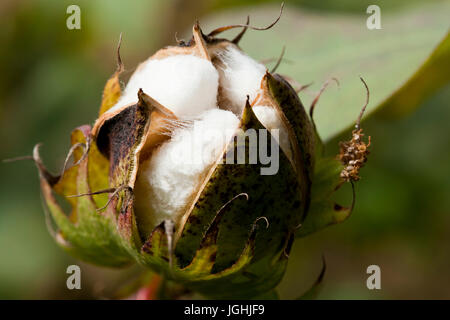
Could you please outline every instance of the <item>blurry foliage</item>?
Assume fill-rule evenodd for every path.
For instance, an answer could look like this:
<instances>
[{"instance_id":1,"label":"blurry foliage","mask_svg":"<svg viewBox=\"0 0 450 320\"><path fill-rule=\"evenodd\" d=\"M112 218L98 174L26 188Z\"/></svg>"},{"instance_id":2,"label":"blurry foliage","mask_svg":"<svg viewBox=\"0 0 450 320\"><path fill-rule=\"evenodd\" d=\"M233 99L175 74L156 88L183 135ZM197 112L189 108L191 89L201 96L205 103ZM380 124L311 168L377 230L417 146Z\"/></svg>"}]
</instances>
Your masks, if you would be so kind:
<instances>
[{"instance_id":1,"label":"blurry foliage","mask_svg":"<svg viewBox=\"0 0 450 320\"><path fill-rule=\"evenodd\" d=\"M35 142L45 142L42 151L45 161L56 173L60 168L69 145L69 133L75 126L93 122L97 114L103 85L115 68L114 52L120 32L123 32L122 55L126 68L125 81L137 64L161 46L174 43L174 33L189 35L192 22L198 17L206 33L216 26L245 21L246 14L251 14L251 23L258 26L268 24L276 15L280 1L181 1L110 0L80 1L19 1L5 0L0 6L0 63L2 70L0 77L0 159L29 154ZM449 229L450 225L450 166L450 128L445 121L450 118L448 78L439 84L441 89L426 100L418 99L420 109L407 118L394 122L374 118L364 123L365 131L373 136L372 155L362 173L363 179L357 186L358 198L353 216L343 224L296 241L286 276L280 287L281 298L296 297L312 285L321 267L321 254L326 253L327 272L320 298L450 298L449 289L439 284L449 283L450 253ZM414 73L448 30L448 1L417 1L295 0L286 2L285 12L277 27L265 32L248 32L242 43L242 48L256 59L277 58L283 45L287 46L285 61L278 70L302 83L315 82L310 90L300 96L307 106L324 80L335 75L341 82L340 90L330 87L324 94L317 107L316 118L320 130L328 139L354 121L366 95L357 76L364 76L372 90L371 108L380 103ZM136 267L124 273L82 265L84 289L80 292L68 291L65 286L67 264L77 263L60 250L47 233L40 199L37 172L31 163L0 164L0 298L101 297L104 289L136 272ZM371 264L379 264L382 269L382 292L367 291L365 268ZM365 27L367 4L381 5L383 30L369 32ZM66 7L74 3L80 5L82 13L82 30L69 31L65 26ZM337 149L337 140L330 140L327 152L333 154ZM342 202L349 201L348 192L342 192ZM273 4L259 7L260 2ZM239 9L227 10L236 5Z\"/></svg>"},{"instance_id":2,"label":"blurry foliage","mask_svg":"<svg viewBox=\"0 0 450 320\"><path fill-rule=\"evenodd\" d=\"M279 56L283 46L286 46L285 60L276 72L288 76L303 84L314 82L312 86L300 94L302 101L308 107L324 82L332 77L336 77L340 83L339 91L333 84L325 91L315 112L315 118L319 133L323 140L328 140L351 125L355 120L366 98L366 92L358 77L363 77L369 85L371 96L366 116L374 110L398 88L409 79L447 33L449 26L446 12L450 11L450 2L430 1L421 5L395 12L381 10L382 30L370 30L366 28L367 15L364 10L358 15L345 13L341 14L326 12L319 14L315 11L297 10L287 4L283 17L272 30L260 32L250 30L241 43L242 48L253 57L260 60ZM207 32L217 26L244 22L246 14L250 14L252 25L261 26L266 25L276 17L276 6L234 9L215 14L201 21L203 28ZM420 93L413 102L418 105L425 95L440 87L450 80L450 76L442 64L440 71L442 81L426 81L422 78L421 86L427 85L428 90L416 91ZM442 61L450 58L450 50L445 50ZM422 75L436 75L436 68ZM408 109L415 109L410 100ZM394 104L384 106L390 109L395 108Z\"/></svg>"},{"instance_id":3,"label":"blurry foliage","mask_svg":"<svg viewBox=\"0 0 450 320\"><path fill-rule=\"evenodd\" d=\"M312 9L320 11L332 11L350 13L359 13L364 12L369 5L375 4L383 8L383 10L397 10L406 6L410 6L419 3L420 0L398 0L394 1L388 0L342 0L338 1L334 0L323 0L319 1L315 0L286 0L285 3L290 5L308 9ZM217 10L227 8L248 5L255 5L263 3L279 3L282 1L266 0L213 0L208 3L210 3L210 7Z\"/></svg>"},{"instance_id":4,"label":"blurry foliage","mask_svg":"<svg viewBox=\"0 0 450 320\"><path fill-rule=\"evenodd\" d=\"M448 33L435 49L430 56L417 72L400 88L391 96L383 102L375 113L384 117L400 117L414 110L423 99L436 91L436 89L447 84L450 80L450 33Z\"/></svg>"}]
</instances>

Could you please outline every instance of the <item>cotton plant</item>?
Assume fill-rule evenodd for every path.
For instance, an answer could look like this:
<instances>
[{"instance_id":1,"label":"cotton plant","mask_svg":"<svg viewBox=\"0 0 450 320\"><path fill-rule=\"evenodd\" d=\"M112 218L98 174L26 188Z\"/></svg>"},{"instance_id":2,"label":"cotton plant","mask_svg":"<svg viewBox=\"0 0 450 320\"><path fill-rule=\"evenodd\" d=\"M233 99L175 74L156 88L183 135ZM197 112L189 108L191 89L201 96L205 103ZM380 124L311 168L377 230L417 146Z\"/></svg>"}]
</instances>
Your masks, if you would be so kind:
<instances>
[{"instance_id":1,"label":"cotton plant","mask_svg":"<svg viewBox=\"0 0 450 320\"><path fill-rule=\"evenodd\" d=\"M247 29L253 28L247 24L222 27L204 35L198 23L194 24L192 39L161 49L139 65L123 90L119 80L123 67L118 50L118 68L105 85L99 116L93 126L87 125L76 128L71 135L71 148L61 175L53 176L43 165L39 155L39 144L34 148L33 157L38 168L46 207L56 227L53 236L60 246L78 259L102 266L123 267L135 263L141 264L166 279L209 298L235 298L275 297L274 290L284 275L293 241L328 226L346 220L353 207L336 204L332 199L334 192L347 182L352 184L359 179L359 170L365 163L368 151L358 119L352 139L341 144L340 156L324 157L322 143L313 120L314 102L308 115L291 80L268 70L263 64L248 56L238 45ZM267 163L249 161L261 145L269 149L266 156L278 154L276 171L264 175ZM229 40L217 37L223 31L238 27L243 29L236 38ZM54 194L65 197L71 206L71 212L65 212ZM248 133L252 129L256 134L257 148L250 146ZM230 163L230 158L239 154L247 161ZM73 165L66 164L73 156Z\"/></svg>"}]
</instances>

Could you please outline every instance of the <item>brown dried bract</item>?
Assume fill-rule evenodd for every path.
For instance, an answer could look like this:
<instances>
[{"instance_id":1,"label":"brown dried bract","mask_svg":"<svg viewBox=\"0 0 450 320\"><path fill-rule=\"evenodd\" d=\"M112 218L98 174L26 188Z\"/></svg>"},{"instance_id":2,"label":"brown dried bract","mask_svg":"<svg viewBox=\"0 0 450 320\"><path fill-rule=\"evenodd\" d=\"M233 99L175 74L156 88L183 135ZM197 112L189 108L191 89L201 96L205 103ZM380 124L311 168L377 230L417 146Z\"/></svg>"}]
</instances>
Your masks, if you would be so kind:
<instances>
[{"instance_id":1,"label":"brown dried bract","mask_svg":"<svg viewBox=\"0 0 450 320\"><path fill-rule=\"evenodd\" d=\"M360 125L361 120L364 113L369 102L370 92L367 84L361 76L360 79L363 83L367 92L365 105L363 107L356 122L355 128L352 132L352 140L339 143L340 149L339 159L345 167L341 172L340 176L344 181L349 182L358 181L360 178L359 171L364 165L367 159L369 152L368 148L371 143L371 138L369 135L367 144L362 139L364 135Z\"/></svg>"},{"instance_id":2,"label":"brown dried bract","mask_svg":"<svg viewBox=\"0 0 450 320\"><path fill-rule=\"evenodd\" d=\"M367 157L369 153L368 147L370 146L371 140L370 136L368 137L368 141L367 145L362 139L364 135L362 129L356 129L352 131L352 138L350 141L340 142L340 149L339 160L343 163L344 167L340 175L343 180L347 182L352 181L358 181L360 178L359 171L364 165L367 160Z\"/></svg>"}]
</instances>

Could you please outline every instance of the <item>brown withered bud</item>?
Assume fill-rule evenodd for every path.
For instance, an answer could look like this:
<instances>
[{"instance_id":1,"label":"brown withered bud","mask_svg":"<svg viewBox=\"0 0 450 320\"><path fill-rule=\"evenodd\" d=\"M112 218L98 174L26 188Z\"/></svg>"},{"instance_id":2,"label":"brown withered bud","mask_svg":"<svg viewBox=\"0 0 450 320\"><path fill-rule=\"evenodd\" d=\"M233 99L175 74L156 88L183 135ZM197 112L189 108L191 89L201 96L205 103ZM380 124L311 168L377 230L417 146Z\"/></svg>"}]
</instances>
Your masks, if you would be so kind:
<instances>
[{"instance_id":1,"label":"brown withered bud","mask_svg":"<svg viewBox=\"0 0 450 320\"><path fill-rule=\"evenodd\" d=\"M343 163L344 167L340 174L341 178L347 182L352 181L358 181L360 178L359 171L364 165L367 160L367 155L371 152L369 152L368 148L371 142L370 135L368 138L368 144L362 139L364 135L362 129L355 130L352 131L352 139L344 142L340 142L340 149L339 160Z\"/></svg>"},{"instance_id":2,"label":"brown withered bud","mask_svg":"<svg viewBox=\"0 0 450 320\"><path fill-rule=\"evenodd\" d=\"M370 153L368 149L371 143L371 138L369 135L367 144L363 139L364 135L363 130L360 126L360 122L369 101L369 90L367 85L363 78L360 78L364 85L367 91L366 102L356 122L355 128L352 132L352 136L351 140L342 142L339 143L340 148L339 159L345 167L341 172L340 177L347 182L357 181L360 179L359 172L367 160L368 153Z\"/></svg>"}]
</instances>

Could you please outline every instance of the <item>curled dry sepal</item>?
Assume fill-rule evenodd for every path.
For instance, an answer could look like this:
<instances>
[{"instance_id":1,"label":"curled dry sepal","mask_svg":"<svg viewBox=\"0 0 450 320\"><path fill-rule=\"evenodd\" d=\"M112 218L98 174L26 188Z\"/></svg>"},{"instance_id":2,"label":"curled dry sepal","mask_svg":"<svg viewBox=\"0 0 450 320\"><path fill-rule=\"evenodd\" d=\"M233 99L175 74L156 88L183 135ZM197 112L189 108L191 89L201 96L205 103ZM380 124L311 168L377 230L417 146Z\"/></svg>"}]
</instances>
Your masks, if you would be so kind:
<instances>
[{"instance_id":1,"label":"curled dry sepal","mask_svg":"<svg viewBox=\"0 0 450 320\"><path fill-rule=\"evenodd\" d=\"M362 77L361 80L366 88L367 92L367 100L356 122L355 128L352 132L352 137L350 141L340 142L340 151L339 158L345 168L341 172L341 177L344 181L351 182L360 180L359 172L367 160L367 157L369 153L369 147L371 143L371 138L369 135L367 145L363 139L364 135L363 130L360 126L361 119L368 104L369 100L369 89Z\"/></svg>"},{"instance_id":2,"label":"curled dry sepal","mask_svg":"<svg viewBox=\"0 0 450 320\"><path fill-rule=\"evenodd\" d=\"M237 45L248 25L226 26L205 35L196 23L191 41L161 49L137 68L123 91L118 79L123 68L120 58L118 68L105 86L99 117L92 128L87 125L74 129L71 138L72 147L67 159L73 155L74 164L65 168L60 176L55 177L46 170L39 157L38 145L32 155L37 165L46 206L57 228L54 234L56 240L63 248L80 259L100 265L120 267L137 262L193 290L214 298L254 298L273 289L283 277L294 237L302 236L343 220L350 214L351 209L335 204L331 196L342 184L341 172L348 169L337 158L323 158L320 139L296 92L282 76L268 72L266 68L246 55ZM238 142L249 129L268 129L269 134L256 136L270 145L280 146L279 167L275 175L260 175L266 164L257 163L227 164L222 159L243 149ZM233 27L244 27L243 31L232 41L215 37L220 33ZM65 196L72 208L70 213L64 212L54 194ZM189 161L200 152L206 153L201 162ZM360 140L342 146L351 155L350 145L358 146ZM244 152L248 160L251 149L245 143ZM340 158L348 166L346 155ZM350 172L350 180L359 175Z\"/></svg>"}]
</instances>

